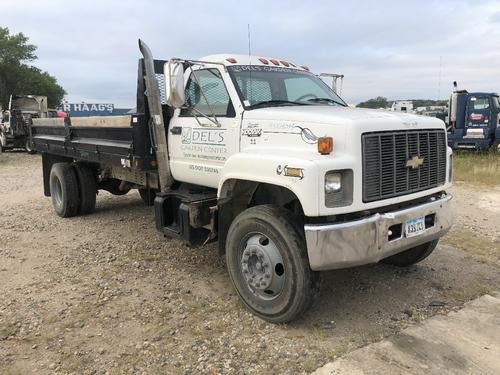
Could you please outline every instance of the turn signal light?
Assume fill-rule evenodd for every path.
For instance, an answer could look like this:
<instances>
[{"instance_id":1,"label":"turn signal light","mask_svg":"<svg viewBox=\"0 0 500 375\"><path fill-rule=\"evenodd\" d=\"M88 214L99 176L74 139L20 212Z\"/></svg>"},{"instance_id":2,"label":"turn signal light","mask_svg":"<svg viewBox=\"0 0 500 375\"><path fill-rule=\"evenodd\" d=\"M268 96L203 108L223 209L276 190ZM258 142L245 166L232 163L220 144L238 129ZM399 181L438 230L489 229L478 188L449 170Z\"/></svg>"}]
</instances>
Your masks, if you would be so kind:
<instances>
[{"instance_id":1,"label":"turn signal light","mask_svg":"<svg viewBox=\"0 0 500 375\"><path fill-rule=\"evenodd\" d=\"M333 150L333 138L331 137L320 137L317 142L318 152L323 155L327 155L331 153Z\"/></svg>"}]
</instances>

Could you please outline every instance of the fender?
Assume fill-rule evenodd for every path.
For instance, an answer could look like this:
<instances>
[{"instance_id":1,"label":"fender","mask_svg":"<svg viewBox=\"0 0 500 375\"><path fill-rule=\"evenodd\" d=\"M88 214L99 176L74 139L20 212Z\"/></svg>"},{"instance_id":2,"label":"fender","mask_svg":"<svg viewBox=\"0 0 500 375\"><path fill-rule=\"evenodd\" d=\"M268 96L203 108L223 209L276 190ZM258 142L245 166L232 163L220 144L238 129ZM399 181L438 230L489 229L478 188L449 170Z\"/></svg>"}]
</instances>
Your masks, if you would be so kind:
<instances>
[{"instance_id":1,"label":"fender","mask_svg":"<svg viewBox=\"0 0 500 375\"><path fill-rule=\"evenodd\" d=\"M319 201L317 192L319 188L318 183L318 165L299 154L296 158L269 152L271 150L259 150L263 153L257 153L255 149L251 152L241 152L230 157L226 162L222 170L218 188L218 199L226 197L229 184L225 183L230 180L243 180L262 183L266 183L283 187L288 189L296 195L300 202L306 216L318 216L319 210Z\"/></svg>"}]
</instances>

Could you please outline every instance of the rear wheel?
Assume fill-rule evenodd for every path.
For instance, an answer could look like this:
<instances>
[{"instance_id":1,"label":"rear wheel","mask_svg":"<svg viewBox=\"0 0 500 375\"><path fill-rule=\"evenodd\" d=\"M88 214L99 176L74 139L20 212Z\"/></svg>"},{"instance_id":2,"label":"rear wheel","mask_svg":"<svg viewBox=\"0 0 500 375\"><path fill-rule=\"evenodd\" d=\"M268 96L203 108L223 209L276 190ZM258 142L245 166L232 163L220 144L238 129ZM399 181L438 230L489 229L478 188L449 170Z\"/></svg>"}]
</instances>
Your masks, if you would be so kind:
<instances>
[{"instance_id":1,"label":"rear wheel","mask_svg":"<svg viewBox=\"0 0 500 375\"><path fill-rule=\"evenodd\" d=\"M97 189L96 186L96 179L94 171L89 165L82 163L76 163L74 166L76 173L78 181L79 193L80 200L79 209L79 214L87 214L91 213L95 210Z\"/></svg>"},{"instance_id":2,"label":"rear wheel","mask_svg":"<svg viewBox=\"0 0 500 375\"><path fill-rule=\"evenodd\" d=\"M147 188L145 189L139 189L139 193L143 201L146 206L151 206L154 204L154 200L156 196L157 190L155 189Z\"/></svg>"},{"instance_id":3,"label":"rear wheel","mask_svg":"<svg viewBox=\"0 0 500 375\"><path fill-rule=\"evenodd\" d=\"M274 323L280 323L292 321L302 315L312 304L319 291L319 273L311 270L309 266L304 235L291 213L284 209L270 205L262 205L247 209L235 218L228 231L226 247L226 261L230 277L237 292L248 309L261 318Z\"/></svg>"},{"instance_id":4,"label":"rear wheel","mask_svg":"<svg viewBox=\"0 0 500 375\"><path fill-rule=\"evenodd\" d=\"M415 247L394 255L390 257L383 259L382 262L385 263L400 267L406 267L417 263L423 260L429 256L434 250L439 240L435 240Z\"/></svg>"},{"instance_id":5,"label":"rear wheel","mask_svg":"<svg viewBox=\"0 0 500 375\"><path fill-rule=\"evenodd\" d=\"M56 163L52 165L50 176L50 191L53 205L57 214L62 217L69 217L74 216L78 213L79 203L79 196L77 176L73 167L67 163Z\"/></svg>"}]
</instances>

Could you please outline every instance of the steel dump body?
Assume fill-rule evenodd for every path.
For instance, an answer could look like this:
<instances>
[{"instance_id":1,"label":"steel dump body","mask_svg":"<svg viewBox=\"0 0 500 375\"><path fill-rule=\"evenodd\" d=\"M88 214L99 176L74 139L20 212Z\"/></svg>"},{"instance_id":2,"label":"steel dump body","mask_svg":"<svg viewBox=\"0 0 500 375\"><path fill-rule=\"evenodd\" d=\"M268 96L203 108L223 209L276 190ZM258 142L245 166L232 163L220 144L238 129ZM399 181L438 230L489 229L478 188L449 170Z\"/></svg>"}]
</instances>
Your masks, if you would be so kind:
<instances>
[{"instance_id":1,"label":"steel dump body","mask_svg":"<svg viewBox=\"0 0 500 375\"><path fill-rule=\"evenodd\" d=\"M71 158L76 160L114 166L128 167L138 171L154 172L156 168L156 158L149 125L150 119L145 91L143 59L139 60L137 90L137 100L136 113L124 116L36 119L32 121L30 128L30 135L34 150L43 154ZM155 74L160 78L163 73L164 60L154 60L154 66ZM170 110L166 105L162 105L165 117L169 118Z\"/></svg>"},{"instance_id":2,"label":"steel dump body","mask_svg":"<svg viewBox=\"0 0 500 375\"><path fill-rule=\"evenodd\" d=\"M102 126L102 119L90 118L84 120L88 121L87 125L72 125L71 118L34 120L31 129L31 137L34 149L39 152L61 156L89 162L102 163L112 165L128 165L141 170L151 170L151 161L155 159L151 148L148 127L143 115L132 115L130 116L120 116L122 121L130 122L119 126L115 124Z\"/></svg>"}]
</instances>

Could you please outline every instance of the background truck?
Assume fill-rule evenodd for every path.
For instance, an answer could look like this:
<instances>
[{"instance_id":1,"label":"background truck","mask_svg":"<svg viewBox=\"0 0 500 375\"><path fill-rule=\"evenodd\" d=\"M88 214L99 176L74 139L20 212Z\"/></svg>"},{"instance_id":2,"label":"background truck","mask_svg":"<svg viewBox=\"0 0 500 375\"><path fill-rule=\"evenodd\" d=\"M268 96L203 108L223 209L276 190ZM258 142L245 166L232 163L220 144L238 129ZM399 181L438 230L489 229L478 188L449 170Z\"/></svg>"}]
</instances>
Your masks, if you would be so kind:
<instances>
[{"instance_id":1,"label":"background truck","mask_svg":"<svg viewBox=\"0 0 500 375\"><path fill-rule=\"evenodd\" d=\"M30 143L28 123L34 118L44 118L48 117L47 101L47 97L43 96L29 95L11 95L9 102L9 108L2 113L0 127L0 152L6 149L23 148L30 153L34 152Z\"/></svg>"},{"instance_id":2,"label":"background truck","mask_svg":"<svg viewBox=\"0 0 500 375\"><path fill-rule=\"evenodd\" d=\"M490 150L500 153L500 106L498 94L494 93L476 92L470 93L465 90L459 90L455 81L454 83L455 88L450 98L449 105L449 112L447 121L448 131L448 145L454 149L459 149Z\"/></svg>"},{"instance_id":3,"label":"background truck","mask_svg":"<svg viewBox=\"0 0 500 375\"><path fill-rule=\"evenodd\" d=\"M34 147L42 155L44 193L51 197L55 212L63 218L93 212L96 202L96 190L103 189L119 195L136 188L146 204L154 204L156 228L166 236L180 239L190 246L198 246L217 239L220 253L225 256L230 278L243 303L255 314L271 322L289 322L308 309L319 292L320 271L343 268L382 261L399 266L407 266L423 260L434 250L438 240L451 226L451 197L446 191L451 185L451 150L447 147L444 123L436 119L383 111L352 109L315 75L289 61L257 56L213 55L200 60L153 60L147 45L139 41L144 58L139 61L136 115L114 117L34 119L30 130Z\"/></svg>"}]
</instances>

